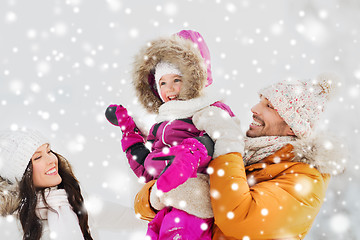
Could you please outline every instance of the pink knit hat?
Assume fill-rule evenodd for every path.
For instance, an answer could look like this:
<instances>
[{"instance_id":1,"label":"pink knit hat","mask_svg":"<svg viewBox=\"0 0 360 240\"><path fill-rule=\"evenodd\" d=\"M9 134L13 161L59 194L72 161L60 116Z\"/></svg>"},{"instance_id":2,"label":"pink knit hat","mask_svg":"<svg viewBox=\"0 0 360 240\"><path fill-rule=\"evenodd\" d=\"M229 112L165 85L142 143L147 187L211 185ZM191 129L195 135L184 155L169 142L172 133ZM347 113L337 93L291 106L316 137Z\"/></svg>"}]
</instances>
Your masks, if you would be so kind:
<instances>
[{"instance_id":1,"label":"pink knit hat","mask_svg":"<svg viewBox=\"0 0 360 240\"><path fill-rule=\"evenodd\" d=\"M337 82L338 82L336 75L330 74L323 74L311 81L298 80L292 81L286 81L279 82L261 90L258 94L262 95L270 101L278 113L291 128L297 137L306 137L310 135L315 124L319 118L321 112L323 112L325 104L332 94Z\"/></svg>"}]
</instances>

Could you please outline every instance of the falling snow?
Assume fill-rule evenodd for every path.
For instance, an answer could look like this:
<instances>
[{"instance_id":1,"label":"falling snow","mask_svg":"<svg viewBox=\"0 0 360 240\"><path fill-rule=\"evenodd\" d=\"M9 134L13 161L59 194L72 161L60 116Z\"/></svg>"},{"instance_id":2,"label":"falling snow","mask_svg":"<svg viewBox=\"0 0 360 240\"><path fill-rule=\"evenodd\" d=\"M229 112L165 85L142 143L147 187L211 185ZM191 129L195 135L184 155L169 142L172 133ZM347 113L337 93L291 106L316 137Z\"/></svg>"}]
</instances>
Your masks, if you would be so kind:
<instances>
[{"instance_id":1,"label":"falling snow","mask_svg":"<svg viewBox=\"0 0 360 240\"><path fill-rule=\"evenodd\" d=\"M138 179L131 171L120 145L121 131L108 123L104 116L106 106L113 103L122 104L135 114L142 117L147 129L154 124L154 117L146 113L137 100L131 84L131 64L140 47L157 37L169 35L184 28L199 30L210 48L212 63L213 87L208 89L224 99L241 121L242 129L246 131L251 120L251 108L258 100L257 90L279 80L296 78L309 79L324 71L336 71L342 79L337 95L327 108L319 126L322 130L331 131L344 141L351 151L343 160L347 167L345 174L334 177L330 182L325 201L306 239L335 240L360 239L360 229L353 225L360 215L360 198L357 190L360 186L360 168L356 158L360 155L360 136L358 122L360 115L360 65L359 61L360 8L356 1L301 1L289 3L284 0L270 3L264 0L258 2L246 1L199 0L160 2L143 1L141 5L129 0L86 1L82 0L44 1L39 9L37 1L3 0L0 4L0 109L2 128L12 129L35 128L45 133L50 140L55 151L65 156L71 163L83 190L89 212L96 215L102 212L107 200L132 208L134 197L144 183L144 178ZM102 239L144 239L146 224L139 231L126 229L119 232L100 232ZM17 230L13 228L15 219L11 216L0 219L0 239L10 239ZM293 188L300 194L311 194L311 184L300 178ZM223 177L226 171L207 169L208 173ZM228 191L238 191L241 187L236 183L231 183ZM330 150L334 147L330 140L323 143L323 147ZM256 185L256 179L250 177L246 180L250 186ZM210 193L213 198L221 198L220 193L215 190ZM267 208L258 213L270 217ZM226 215L230 219L236 217L232 211ZM220 133L214 130L214 137L218 137ZM244 235L243 240L251 239Z\"/></svg>"}]
</instances>

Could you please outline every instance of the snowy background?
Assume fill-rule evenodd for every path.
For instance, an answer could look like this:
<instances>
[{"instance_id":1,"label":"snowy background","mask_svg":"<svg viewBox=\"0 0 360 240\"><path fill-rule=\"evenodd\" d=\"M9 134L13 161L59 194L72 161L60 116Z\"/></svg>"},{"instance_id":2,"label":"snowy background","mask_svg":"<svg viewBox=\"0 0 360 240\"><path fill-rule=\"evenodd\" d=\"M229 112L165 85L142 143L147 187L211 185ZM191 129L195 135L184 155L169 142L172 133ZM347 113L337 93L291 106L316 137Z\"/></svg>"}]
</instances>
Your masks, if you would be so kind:
<instances>
[{"instance_id":1,"label":"snowy background","mask_svg":"<svg viewBox=\"0 0 360 240\"><path fill-rule=\"evenodd\" d=\"M215 92L224 97L242 123L242 128L246 130L251 121L250 108L258 101L257 90L274 82L289 78L311 78L324 71L336 72L342 79L342 85L321 120L321 127L331 131L345 141L350 151L347 161L347 170L343 175L332 178L327 193L326 200L306 239L360 239L360 229L357 225L360 214L359 126L360 108L360 2L356 0L329 0L315 1L275 0L271 1L189 0L178 1L82 0L2 0L0 4L0 107L1 129L35 128L47 135L51 140L54 150L65 156L72 164L88 201L89 211L100 212L107 201L132 208L135 195L142 185L130 170L120 146L120 131L108 123L104 117L104 111L110 103L121 103L136 115L141 116L149 128L153 123L153 116L149 116L138 104L131 85L130 71L133 57L141 47L151 40L160 36L167 36L182 29L193 29L201 32L211 51ZM119 231L99 231L103 239L143 239L146 229L142 224L138 231L128 230L125 216ZM0 219L0 239L9 239L13 237L12 218Z\"/></svg>"}]
</instances>

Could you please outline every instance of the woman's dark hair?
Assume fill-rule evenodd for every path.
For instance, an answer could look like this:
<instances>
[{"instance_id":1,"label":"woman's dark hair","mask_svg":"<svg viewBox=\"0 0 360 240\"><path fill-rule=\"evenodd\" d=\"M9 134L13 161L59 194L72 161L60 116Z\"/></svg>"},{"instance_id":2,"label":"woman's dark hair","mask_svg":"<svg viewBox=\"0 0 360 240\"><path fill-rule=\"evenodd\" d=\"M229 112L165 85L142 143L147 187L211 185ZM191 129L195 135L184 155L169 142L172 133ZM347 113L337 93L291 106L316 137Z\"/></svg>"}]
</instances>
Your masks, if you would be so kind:
<instances>
[{"instance_id":1,"label":"woman's dark hair","mask_svg":"<svg viewBox=\"0 0 360 240\"><path fill-rule=\"evenodd\" d=\"M46 202L44 189L36 189L33 183L32 173L33 171L32 162L31 159L22 179L19 184L20 198L19 213L19 217L24 233L23 240L40 240L42 233L42 223L36 214L37 196L37 192L40 192L46 205L50 208ZM70 205L77 216L79 221L79 225L83 234L85 240L93 240L91 236L88 224L88 214L86 209L84 206L84 200L81 193L79 182L74 175L70 165L64 157L52 151L52 153L58 158L58 172L62 179L62 181L57 187L66 191Z\"/></svg>"}]
</instances>

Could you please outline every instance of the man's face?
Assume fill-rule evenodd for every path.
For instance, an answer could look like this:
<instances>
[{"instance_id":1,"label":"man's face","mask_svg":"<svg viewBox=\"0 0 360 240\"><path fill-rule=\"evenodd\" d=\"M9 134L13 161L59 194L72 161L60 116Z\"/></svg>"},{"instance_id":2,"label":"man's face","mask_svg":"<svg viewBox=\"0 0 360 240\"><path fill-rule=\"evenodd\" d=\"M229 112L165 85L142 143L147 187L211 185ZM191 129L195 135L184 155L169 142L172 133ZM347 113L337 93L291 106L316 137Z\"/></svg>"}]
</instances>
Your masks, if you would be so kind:
<instances>
[{"instance_id":1,"label":"man's face","mask_svg":"<svg viewBox=\"0 0 360 240\"><path fill-rule=\"evenodd\" d=\"M261 96L259 103L253 106L251 110L253 114L253 122L250 124L249 129L245 134L249 137L273 136L294 136L293 132L289 126L281 117L277 111L275 110L270 101L263 96Z\"/></svg>"}]
</instances>

